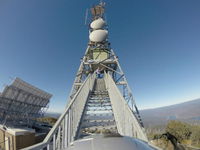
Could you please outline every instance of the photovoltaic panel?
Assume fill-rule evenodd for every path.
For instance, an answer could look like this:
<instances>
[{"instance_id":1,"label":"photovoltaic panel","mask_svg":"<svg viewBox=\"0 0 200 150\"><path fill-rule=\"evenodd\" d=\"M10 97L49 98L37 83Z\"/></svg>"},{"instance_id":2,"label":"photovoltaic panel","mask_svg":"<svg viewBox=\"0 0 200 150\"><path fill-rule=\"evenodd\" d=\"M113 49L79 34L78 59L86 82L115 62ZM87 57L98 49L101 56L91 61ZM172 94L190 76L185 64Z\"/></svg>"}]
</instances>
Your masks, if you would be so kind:
<instances>
[{"instance_id":1,"label":"photovoltaic panel","mask_svg":"<svg viewBox=\"0 0 200 150\"><path fill-rule=\"evenodd\" d=\"M18 124L21 122L26 123L28 124L33 122L36 118L40 116L44 113L43 111L47 106L52 95L28 83L19 78L16 78L13 82L12 84L6 86L0 96L0 121L5 123L5 122L14 124Z\"/></svg>"}]
</instances>

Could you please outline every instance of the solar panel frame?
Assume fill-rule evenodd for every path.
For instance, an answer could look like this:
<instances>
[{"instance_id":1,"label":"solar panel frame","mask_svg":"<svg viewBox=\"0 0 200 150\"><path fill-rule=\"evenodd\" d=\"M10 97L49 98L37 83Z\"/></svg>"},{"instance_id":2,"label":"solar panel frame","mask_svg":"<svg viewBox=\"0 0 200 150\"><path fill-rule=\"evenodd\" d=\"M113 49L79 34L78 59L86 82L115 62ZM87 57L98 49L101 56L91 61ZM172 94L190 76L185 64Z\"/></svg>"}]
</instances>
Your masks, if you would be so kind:
<instances>
[{"instance_id":1,"label":"solar panel frame","mask_svg":"<svg viewBox=\"0 0 200 150\"><path fill-rule=\"evenodd\" d=\"M20 124L20 122L26 122L27 125L29 121L30 122L33 123L33 122L37 117L42 116L44 112L43 109L44 108L48 107L48 104L52 95L28 83L19 78L16 78L12 83L12 84L6 86L0 96L0 121L7 122L12 122L14 125L14 121L16 124Z\"/></svg>"}]
</instances>

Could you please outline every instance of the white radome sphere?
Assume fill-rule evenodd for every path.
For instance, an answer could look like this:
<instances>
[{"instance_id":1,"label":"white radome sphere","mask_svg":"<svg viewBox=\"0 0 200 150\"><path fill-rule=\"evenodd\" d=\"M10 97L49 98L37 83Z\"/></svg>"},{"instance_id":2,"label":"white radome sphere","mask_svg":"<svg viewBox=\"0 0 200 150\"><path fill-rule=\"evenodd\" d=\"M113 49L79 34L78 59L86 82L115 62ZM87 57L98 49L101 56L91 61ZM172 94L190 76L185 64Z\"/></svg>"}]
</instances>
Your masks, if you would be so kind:
<instances>
[{"instance_id":1,"label":"white radome sphere","mask_svg":"<svg viewBox=\"0 0 200 150\"><path fill-rule=\"evenodd\" d=\"M90 25L91 28L95 30L98 29L102 29L104 27L106 23L105 22L102 18L97 18L99 19L94 20Z\"/></svg>"},{"instance_id":2,"label":"white radome sphere","mask_svg":"<svg viewBox=\"0 0 200 150\"><path fill-rule=\"evenodd\" d=\"M89 37L90 41L95 42L104 42L102 41L106 40L108 33L108 31L107 30L103 30L99 29L101 30L95 30L90 33Z\"/></svg>"}]
</instances>

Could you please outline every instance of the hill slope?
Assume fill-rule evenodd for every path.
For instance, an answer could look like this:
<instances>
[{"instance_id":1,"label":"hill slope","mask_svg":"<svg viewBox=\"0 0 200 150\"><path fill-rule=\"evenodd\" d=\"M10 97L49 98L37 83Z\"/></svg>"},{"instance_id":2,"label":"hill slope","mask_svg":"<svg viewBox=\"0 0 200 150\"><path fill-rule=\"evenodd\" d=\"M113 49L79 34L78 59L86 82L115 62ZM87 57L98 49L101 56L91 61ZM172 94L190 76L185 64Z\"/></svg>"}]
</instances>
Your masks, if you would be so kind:
<instances>
[{"instance_id":1,"label":"hill slope","mask_svg":"<svg viewBox=\"0 0 200 150\"><path fill-rule=\"evenodd\" d=\"M195 99L197 100L194 100L178 104L152 109L141 110L140 112L144 123L146 127L151 126L158 125L162 125L166 124L168 120L179 120L193 122L195 121L200 122L200 99Z\"/></svg>"}]
</instances>

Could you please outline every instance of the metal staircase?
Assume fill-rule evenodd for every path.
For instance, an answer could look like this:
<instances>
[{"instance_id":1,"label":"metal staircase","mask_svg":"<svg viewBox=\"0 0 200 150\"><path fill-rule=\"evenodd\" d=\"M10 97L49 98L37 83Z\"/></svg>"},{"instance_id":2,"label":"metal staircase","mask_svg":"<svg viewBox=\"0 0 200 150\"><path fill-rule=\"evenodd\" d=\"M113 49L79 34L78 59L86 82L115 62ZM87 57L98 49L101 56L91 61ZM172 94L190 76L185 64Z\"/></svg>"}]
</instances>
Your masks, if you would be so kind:
<instances>
[{"instance_id":1,"label":"metal staircase","mask_svg":"<svg viewBox=\"0 0 200 150\"><path fill-rule=\"evenodd\" d=\"M81 124L80 124L78 136L77 138L81 138L95 133L117 133L117 128L110 100L107 89L106 88L104 79L103 78L101 79L96 79L95 82L93 90L89 95L89 97L86 103L84 112L82 118Z\"/></svg>"},{"instance_id":2,"label":"metal staircase","mask_svg":"<svg viewBox=\"0 0 200 150\"><path fill-rule=\"evenodd\" d=\"M64 112L60 117L54 126L46 137L43 142L24 149L31 150L43 149L54 150L59 150L64 149L68 147L75 141L82 138L86 137L90 135L101 134L106 134L126 136L134 137L142 140L143 141L148 141L143 128L138 121L136 117L123 97L120 92L117 86L109 73L104 73L104 78L100 79L97 79L95 74L88 75L88 77L68 104Z\"/></svg>"}]
</instances>

